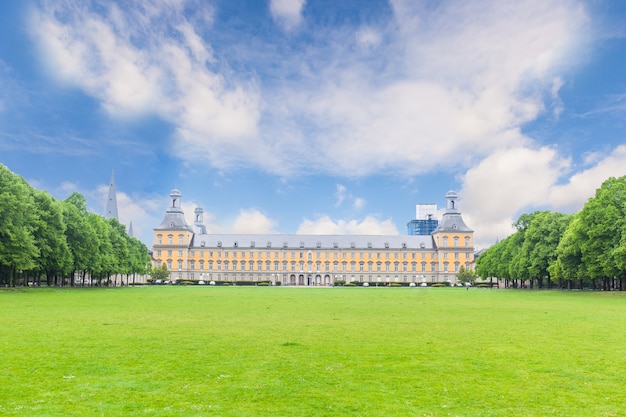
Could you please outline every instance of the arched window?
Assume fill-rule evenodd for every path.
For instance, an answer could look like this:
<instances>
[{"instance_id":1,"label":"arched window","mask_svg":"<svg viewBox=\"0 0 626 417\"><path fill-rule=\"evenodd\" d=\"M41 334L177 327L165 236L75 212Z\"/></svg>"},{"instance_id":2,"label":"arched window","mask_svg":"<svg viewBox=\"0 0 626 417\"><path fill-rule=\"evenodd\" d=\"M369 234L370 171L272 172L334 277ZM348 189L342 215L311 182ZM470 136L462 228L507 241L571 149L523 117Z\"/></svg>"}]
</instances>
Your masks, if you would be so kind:
<instances>
[{"instance_id":1,"label":"arched window","mask_svg":"<svg viewBox=\"0 0 626 417\"><path fill-rule=\"evenodd\" d=\"M468 247L470 246L470 237L468 236L467 235L464 239L465 246Z\"/></svg>"},{"instance_id":2,"label":"arched window","mask_svg":"<svg viewBox=\"0 0 626 417\"><path fill-rule=\"evenodd\" d=\"M454 239L454 247L458 247L459 245L459 238L460 237L456 236L452 239Z\"/></svg>"},{"instance_id":3,"label":"arched window","mask_svg":"<svg viewBox=\"0 0 626 417\"><path fill-rule=\"evenodd\" d=\"M448 246L448 238L449 237L445 236L443 238L443 246L446 247Z\"/></svg>"},{"instance_id":4,"label":"arched window","mask_svg":"<svg viewBox=\"0 0 626 417\"><path fill-rule=\"evenodd\" d=\"M161 245L162 243L162 235L160 234L158 235L157 236L157 244Z\"/></svg>"},{"instance_id":5,"label":"arched window","mask_svg":"<svg viewBox=\"0 0 626 417\"><path fill-rule=\"evenodd\" d=\"M169 234L171 235L168 235L168 244L171 245L173 244L173 235Z\"/></svg>"}]
</instances>

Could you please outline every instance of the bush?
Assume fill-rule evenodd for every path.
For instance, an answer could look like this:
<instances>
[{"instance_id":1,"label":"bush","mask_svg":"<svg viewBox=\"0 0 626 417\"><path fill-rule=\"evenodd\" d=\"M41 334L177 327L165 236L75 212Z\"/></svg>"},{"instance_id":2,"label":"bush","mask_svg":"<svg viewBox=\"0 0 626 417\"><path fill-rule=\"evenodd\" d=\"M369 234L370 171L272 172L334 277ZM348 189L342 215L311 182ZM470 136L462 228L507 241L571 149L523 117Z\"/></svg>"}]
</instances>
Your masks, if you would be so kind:
<instances>
[{"instance_id":1,"label":"bush","mask_svg":"<svg viewBox=\"0 0 626 417\"><path fill-rule=\"evenodd\" d=\"M256 285L259 286L268 286L271 285L267 282L260 282Z\"/></svg>"},{"instance_id":2,"label":"bush","mask_svg":"<svg viewBox=\"0 0 626 417\"><path fill-rule=\"evenodd\" d=\"M346 281L344 280L336 280L335 282L334 280L334 285L337 286L342 286L346 284Z\"/></svg>"},{"instance_id":3,"label":"bush","mask_svg":"<svg viewBox=\"0 0 626 417\"><path fill-rule=\"evenodd\" d=\"M391 287L401 287L403 286L402 283L401 283L394 282L388 285Z\"/></svg>"},{"instance_id":4,"label":"bush","mask_svg":"<svg viewBox=\"0 0 626 417\"><path fill-rule=\"evenodd\" d=\"M347 283L342 286L346 286L351 287L356 287L357 285L355 283L351 282L349 283Z\"/></svg>"},{"instance_id":5,"label":"bush","mask_svg":"<svg viewBox=\"0 0 626 417\"><path fill-rule=\"evenodd\" d=\"M437 282L432 284L431 287L449 287L450 285L450 283L446 282Z\"/></svg>"},{"instance_id":6,"label":"bush","mask_svg":"<svg viewBox=\"0 0 626 417\"><path fill-rule=\"evenodd\" d=\"M176 280L176 285L195 285L196 283L195 281L189 280L185 280L180 279Z\"/></svg>"}]
</instances>

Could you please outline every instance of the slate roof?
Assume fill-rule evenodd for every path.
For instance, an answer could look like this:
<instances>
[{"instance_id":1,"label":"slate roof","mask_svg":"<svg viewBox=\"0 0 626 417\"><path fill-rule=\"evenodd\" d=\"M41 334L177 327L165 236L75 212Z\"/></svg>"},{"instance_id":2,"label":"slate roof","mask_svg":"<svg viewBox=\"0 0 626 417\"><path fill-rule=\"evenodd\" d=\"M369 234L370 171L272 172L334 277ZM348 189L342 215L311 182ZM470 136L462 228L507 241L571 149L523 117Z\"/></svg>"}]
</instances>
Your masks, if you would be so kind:
<instances>
[{"instance_id":1,"label":"slate roof","mask_svg":"<svg viewBox=\"0 0 626 417\"><path fill-rule=\"evenodd\" d=\"M197 248L202 247L217 248L221 242L221 248L236 248L243 249L247 248L298 249L365 249L379 249L383 248L396 249L433 249L433 243L432 236L428 235L318 235L293 234L195 234L191 246Z\"/></svg>"}]
</instances>

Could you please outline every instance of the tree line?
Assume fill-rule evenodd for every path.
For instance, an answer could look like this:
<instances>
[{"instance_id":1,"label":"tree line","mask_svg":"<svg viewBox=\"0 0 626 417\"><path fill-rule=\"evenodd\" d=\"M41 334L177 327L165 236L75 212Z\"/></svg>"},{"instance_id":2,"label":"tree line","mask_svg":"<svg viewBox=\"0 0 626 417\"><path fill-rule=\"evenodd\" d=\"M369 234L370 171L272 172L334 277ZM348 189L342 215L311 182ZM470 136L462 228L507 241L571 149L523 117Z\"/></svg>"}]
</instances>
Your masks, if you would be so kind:
<instances>
[{"instance_id":1,"label":"tree line","mask_svg":"<svg viewBox=\"0 0 626 417\"><path fill-rule=\"evenodd\" d=\"M484 279L501 280L508 287L569 288L586 288L608 290L626 290L626 175L618 178L612 177L605 181L592 198L588 200L580 211L574 214L565 214L548 211L540 211L528 214L522 214L514 224L516 231L510 236L498 242L479 255L476 261L476 274Z\"/></svg>"},{"instance_id":2,"label":"tree line","mask_svg":"<svg viewBox=\"0 0 626 417\"><path fill-rule=\"evenodd\" d=\"M147 273L150 262L147 247L139 240L128 235L124 226L115 219L106 219L102 216L88 212L85 197L76 192L63 201L56 200L46 192L35 189L19 176L0 163L0 286L41 285L44 281L48 285L93 285L108 284L110 277L117 275L126 276L127 284L131 275Z\"/></svg>"}]
</instances>

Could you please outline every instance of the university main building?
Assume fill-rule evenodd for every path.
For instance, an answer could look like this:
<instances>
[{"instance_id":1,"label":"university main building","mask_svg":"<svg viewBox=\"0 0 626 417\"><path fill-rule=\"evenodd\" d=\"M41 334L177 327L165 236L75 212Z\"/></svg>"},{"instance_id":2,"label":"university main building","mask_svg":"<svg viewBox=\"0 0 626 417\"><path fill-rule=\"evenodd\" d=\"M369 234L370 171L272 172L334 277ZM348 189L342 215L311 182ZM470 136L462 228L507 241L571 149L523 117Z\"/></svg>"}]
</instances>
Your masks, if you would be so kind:
<instances>
[{"instance_id":1,"label":"university main building","mask_svg":"<svg viewBox=\"0 0 626 417\"><path fill-rule=\"evenodd\" d=\"M417 235L312 235L290 234L207 234L203 221L203 208L196 208L193 225L187 224L181 205L181 192L173 189L170 194L170 203L162 223L154 229L153 255L156 267L165 264L170 271L172 280L185 280L225 282L253 282L268 281L274 284L308 286L328 285L337 281L368 283L426 283L445 282L456 283L456 274L461 266L469 270L473 261L473 230L466 226L457 207L457 195L453 190L446 194L446 209L436 229L429 234Z\"/></svg>"}]
</instances>

